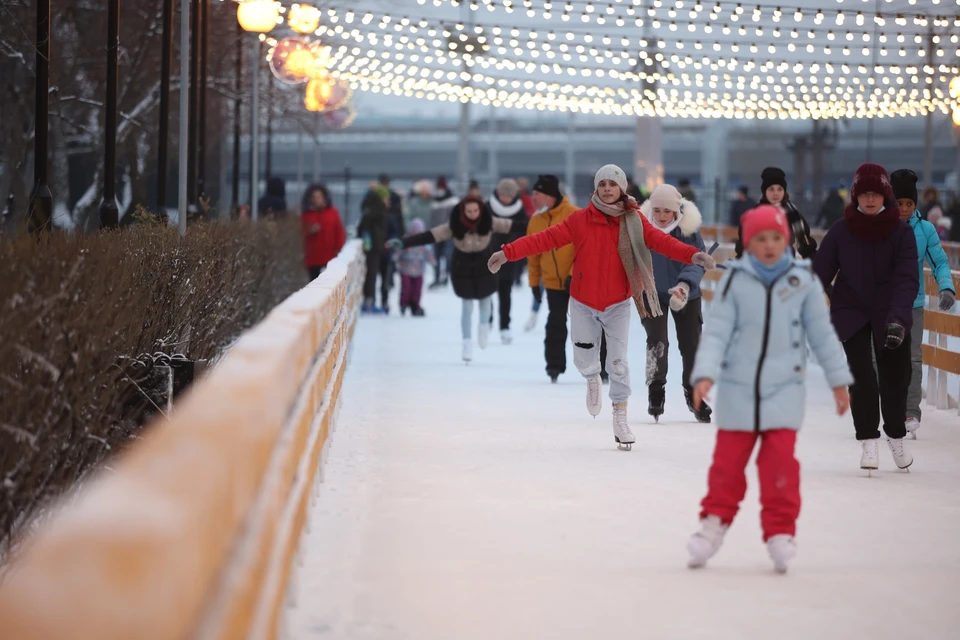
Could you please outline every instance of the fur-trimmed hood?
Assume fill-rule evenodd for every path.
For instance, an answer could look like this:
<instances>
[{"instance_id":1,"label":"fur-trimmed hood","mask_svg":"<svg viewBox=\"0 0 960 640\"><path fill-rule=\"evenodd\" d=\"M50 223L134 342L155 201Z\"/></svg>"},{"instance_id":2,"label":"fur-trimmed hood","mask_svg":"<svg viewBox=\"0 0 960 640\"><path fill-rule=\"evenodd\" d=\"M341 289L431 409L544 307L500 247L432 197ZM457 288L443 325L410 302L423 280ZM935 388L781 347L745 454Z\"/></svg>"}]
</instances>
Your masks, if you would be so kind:
<instances>
[{"instance_id":1,"label":"fur-trimmed hood","mask_svg":"<svg viewBox=\"0 0 960 640\"><path fill-rule=\"evenodd\" d=\"M681 232L684 236L691 236L698 232L702 225L703 221L701 212L693 202L684 198L681 202L681 210L678 214L678 219L671 225L666 228L662 229L657 225L653 218L652 207L650 200L645 201L640 208L641 213L658 229L666 233L670 233L675 228L679 228Z\"/></svg>"}]
</instances>

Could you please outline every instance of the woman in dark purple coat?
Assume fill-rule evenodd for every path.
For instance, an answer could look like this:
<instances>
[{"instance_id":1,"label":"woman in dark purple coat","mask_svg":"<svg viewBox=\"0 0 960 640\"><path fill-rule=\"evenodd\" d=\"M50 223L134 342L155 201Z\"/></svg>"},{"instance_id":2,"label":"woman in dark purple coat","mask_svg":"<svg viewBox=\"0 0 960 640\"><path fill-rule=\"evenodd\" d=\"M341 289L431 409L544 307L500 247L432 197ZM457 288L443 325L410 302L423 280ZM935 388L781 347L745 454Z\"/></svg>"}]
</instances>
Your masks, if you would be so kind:
<instances>
[{"instance_id":1,"label":"woman in dark purple coat","mask_svg":"<svg viewBox=\"0 0 960 640\"><path fill-rule=\"evenodd\" d=\"M904 449L906 400L911 375L910 332L912 325L912 307L919 290L916 240L909 225L901 221L887 173L880 165L863 163L857 170L851 189L852 202L846 206L843 218L832 227L823 240L815 259L814 268L830 297L832 322L844 347L855 382L850 391L852 412L857 438L862 445L861 469L878 469L878 446L881 412L884 431L895 462L901 470L909 467L914 458Z\"/></svg>"}]
</instances>

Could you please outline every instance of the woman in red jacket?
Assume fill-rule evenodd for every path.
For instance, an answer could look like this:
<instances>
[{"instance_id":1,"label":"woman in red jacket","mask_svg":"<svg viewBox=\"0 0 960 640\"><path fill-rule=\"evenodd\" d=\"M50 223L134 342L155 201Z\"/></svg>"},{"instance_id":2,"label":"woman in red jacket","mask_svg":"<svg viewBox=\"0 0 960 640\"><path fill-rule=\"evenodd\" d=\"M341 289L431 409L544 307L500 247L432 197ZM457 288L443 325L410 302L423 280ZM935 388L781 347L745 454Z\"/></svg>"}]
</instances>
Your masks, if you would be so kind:
<instances>
[{"instance_id":1,"label":"woman in red jacket","mask_svg":"<svg viewBox=\"0 0 960 640\"><path fill-rule=\"evenodd\" d=\"M592 416L599 415L601 408L601 386L599 349L602 331L607 335L607 369L610 379L610 397L613 404L613 429L616 442L628 451L635 439L627 423L627 400L631 392L627 358L631 297L642 319L663 314L654 280L651 250L677 261L712 269L717 265L711 256L658 230L643 216L638 214L639 204L626 194L627 179L622 169L614 165L605 165L595 175L595 192L588 207L574 212L561 224L506 245L489 259L489 268L495 273L506 262L541 253L572 243L576 250L572 270L570 313L575 366L587 380L587 408Z\"/></svg>"},{"instance_id":2,"label":"woman in red jacket","mask_svg":"<svg viewBox=\"0 0 960 640\"><path fill-rule=\"evenodd\" d=\"M311 281L317 278L326 269L327 263L337 256L345 244L346 233L338 210L332 205L328 190L325 186L317 184L309 186L303 197L301 223L304 245L304 265L308 272Z\"/></svg>"}]
</instances>

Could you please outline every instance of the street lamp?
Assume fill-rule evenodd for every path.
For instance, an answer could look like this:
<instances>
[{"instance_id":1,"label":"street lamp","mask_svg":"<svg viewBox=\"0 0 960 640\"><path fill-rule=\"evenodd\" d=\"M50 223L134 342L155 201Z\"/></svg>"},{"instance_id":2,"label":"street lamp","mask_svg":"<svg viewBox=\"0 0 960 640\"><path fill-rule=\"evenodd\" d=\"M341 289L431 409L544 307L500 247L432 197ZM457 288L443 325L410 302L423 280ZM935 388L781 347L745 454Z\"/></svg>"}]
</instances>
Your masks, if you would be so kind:
<instances>
[{"instance_id":1,"label":"street lamp","mask_svg":"<svg viewBox=\"0 0 960 640\"><path fill-rule=\"evenodd\" d=\"M258 217L258 182L259 122L258 87L260 44L259 39L254 39L253 57L252 110L251 151L251 217L255 222ZM273 0L248 0L238 5L237 18L241 28L250 33L268 33L277 26L279 18L279 9L277 3Z\"/></svg>"}]
</instances>

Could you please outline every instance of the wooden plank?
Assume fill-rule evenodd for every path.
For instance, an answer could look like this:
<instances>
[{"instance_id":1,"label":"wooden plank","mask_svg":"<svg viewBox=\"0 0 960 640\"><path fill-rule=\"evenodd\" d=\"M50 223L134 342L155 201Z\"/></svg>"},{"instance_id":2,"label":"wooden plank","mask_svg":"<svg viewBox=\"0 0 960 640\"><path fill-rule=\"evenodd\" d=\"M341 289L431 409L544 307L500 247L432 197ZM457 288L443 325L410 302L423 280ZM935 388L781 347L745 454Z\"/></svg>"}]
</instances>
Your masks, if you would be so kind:
<instances>
[{"instance_id":1,"label":"wooden plank","mask_svg":"<svg viewBox=\"0 0 960 640\"><path fill-rule=\"evenodd\" d=\"M922 344L922 355L924 364L949 373L960 374L960 353L954 352L927 344Z\"/></svg>"},{"instance_id":2,"label":"wooden plank","mask_svg":"<svg viewBox=\"0 0 960 640\"><path fill-rule=\"evenodd\" d=\"M924 311L924 329L940 334L956 337L960 337L960 315L956 315L944 312L929 310Z\"/></svg>"},{"instance_id":3,"label":"wooden plank","mask_svg":"<svg viewBox=\"0 0 960 640\"><path fill-rule=\"evenodd\" d=\"M931 293L939 292L939 283L936 281L930 268L924 268L925 286L925 290L929 296L933 294ZM960 271L954 270L951 273L955 292L960 288Z\"/></svg>"}]
</instances>

